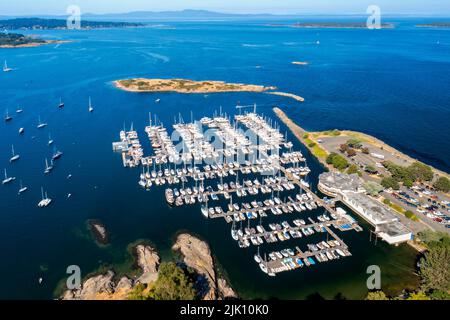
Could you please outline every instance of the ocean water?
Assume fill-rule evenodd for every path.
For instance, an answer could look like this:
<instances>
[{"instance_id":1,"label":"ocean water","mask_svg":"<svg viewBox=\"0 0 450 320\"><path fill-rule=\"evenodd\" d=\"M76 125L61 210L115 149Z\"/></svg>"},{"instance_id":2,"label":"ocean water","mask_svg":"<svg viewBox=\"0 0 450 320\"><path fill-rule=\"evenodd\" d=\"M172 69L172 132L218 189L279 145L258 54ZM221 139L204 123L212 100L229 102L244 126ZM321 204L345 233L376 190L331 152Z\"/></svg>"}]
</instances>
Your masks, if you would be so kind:
<instances>
[{"instance_id":1,"label":"ocean water","mask_svg":"<svg viewBox=\"0 0 450 320\"><path fill-rule=\"evenodd\" d=\"M365 294L366 268L373 264L381 266L383 290L395 293L418 284L413 273L416 255L408 246L390 247L380 241L376 246L369 241L368 226L362 221L365 232L341 234L353 254L350 258L268 278L253 261L254 248L242 251L231 239L230 228L223 220L205 221L197 207L169 208L163 199L164 187L146 193L137 184L140 171L122 168L120 155L112 152L111 143L118 140L119 131L133 122L148 153L150 147L144 131L149 112L155 113L167 128L179 113L189 120L191 111L197 120L220 109L233 115L236 104L258 104L258 112L274 118L271 108L277 105L307 130L348 129L366 132L421 160L449 172L450 144L450 34L448 30L413 28L415 21L399 20L401 26L392 30L324 29L299 29L244 22L172 23L146 28L81 31L31 31L26 34L73 41L66 44L0 51L0 61L7 60L14 72L0 74L0 112L8 111L14 118L12 122L0 124L0 169L17 178L13 184L0 187L0 239L1 265L0 298L50 299L69 265L79 265L84 276L104 265L124 265L130 258L126 249L128 244L139 239L149 239L168 257L173 236L181 230L188 230L207 240L218 262L234 287L244 298L304 298L317 293L330 299L340 293L347 298L362 298ZM131 77L207 79L275 86L280 90L304 96L307 102L300 103L288 98L252 93L196 95L127 93L114 88L111 81ZM86 219L100 218L111 233L111 244L106 247L97 247L86 227ZM46 145L49 132L63 154L50 175L44 175L45 157L51 158L54 149ZM296 142L297 148L304 152L313 171L310 180L314 185L323 168ZM55 202L45 210L37 208L41 185ZM22 157L17 163L9 164L11 144ZM30 189L18 197L19 180ZM40 130L36 128L39 116L49 126ZM309 66L293 66L291 61L309 61ZM65 101L65 109L57 109L60 96ZM89 95L96 111L88 113ZM18 105L25 111L21 114L14 113ZM17 133L20 127L26 128L23 137Z\"/></svg>"}]
</instances>

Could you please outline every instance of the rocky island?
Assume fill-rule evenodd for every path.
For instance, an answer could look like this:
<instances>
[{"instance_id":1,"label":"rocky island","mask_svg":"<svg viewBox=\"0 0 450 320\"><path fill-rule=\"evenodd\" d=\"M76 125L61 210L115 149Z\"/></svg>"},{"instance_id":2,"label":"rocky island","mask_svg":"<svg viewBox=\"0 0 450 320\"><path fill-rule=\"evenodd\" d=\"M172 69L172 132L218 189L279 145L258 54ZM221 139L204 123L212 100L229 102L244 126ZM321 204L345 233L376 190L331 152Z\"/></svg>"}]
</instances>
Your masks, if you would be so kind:
<instances>
[{"instance_id":1,"label":"rocky island","mask_svg":"<svg viewBox=\"0 0 450 320\"><path fill-rule=\"evenodd\" d=\"M104 224L99 220L95 219L92 219L87 222L90 229L93 235L93 236L98 243L102 245L105 245L109 243L109 235Z\"/></svg>"},{"instance_id":2,"label":"rocky island","mask_svg":"<svg viewBox=\"0 0 450 320\"><path fill-rule=\"evenodd\" d=\"M268 87L257 85L231 83L227 83L222 81L196 81L184 79L156 79L136 78L134 79L118 80L114 82L116 87L123 90L133 92L166 92L189 93L208 93L231 92L263 92L276 89L276 87Z\"/></svg>"},{"instance_id":3,"label":"rocky island","mask_svg":"<svg viewBox=\"0 0 450 320\"><path fill-rule=\"evenodd\" d=\"M72 290L67 290L59 297L64 300L121 300L138 299L142 300L153 299L157 300L163 296L165 300L173 296L176 289L172 286L184 284L187 277L171 283L171 274L167 275L167 270L170 269L179 274L183 269L173 262L161 263L160 257L155 248L142 242L132 249L136 264L141 273L132 277L126 276L119 276L112 270L89 277L83 282L80 288ZM201 287L203 290L196 290L191 298L206 300L237 298L237 294L231 288L223 277L217 275L214 262L208 245L194 236L187 234L179 234L172 249L181 254L183 264L192 271L185 270L186 274L197 282L191 287ZM166 290L171 292L161 292Z\"/></svg>"}]
</instances>

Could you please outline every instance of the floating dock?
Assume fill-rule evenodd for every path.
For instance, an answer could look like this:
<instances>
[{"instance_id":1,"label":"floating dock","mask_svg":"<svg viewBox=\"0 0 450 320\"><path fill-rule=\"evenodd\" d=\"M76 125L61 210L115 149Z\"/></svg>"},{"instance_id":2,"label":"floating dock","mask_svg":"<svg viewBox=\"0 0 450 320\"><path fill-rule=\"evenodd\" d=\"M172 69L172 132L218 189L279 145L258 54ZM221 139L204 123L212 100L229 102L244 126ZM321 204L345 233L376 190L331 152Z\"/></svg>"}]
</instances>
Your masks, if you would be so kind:
<instances>
[{"instance_id":1,"label":"floating dock","mask_svg":"<svg viewBox=\"0 0 450 320\"><path fill-rule=\"evenodd\" d=\"M120 131L120 142L113 143L113 149L122 153L124 166L131 167L143 166L138 185L148 190L162 186L171 186L165 189L165 198L170 206L200 205L202 214L207 219L224 219L231 227L231 236L241 248L257 247L258 252L253 256L262 271L272 276L278 273L343 258L351 255L348 247L332 229L343 231L353 230L362 231L361 227L354 221L336 211L329 202L324 201L311 191L309 184L305 181L310 171L301 152L293 150L293 145L270 120L254 113L234 116L234 122L227 116L205 117L198 122L184 123L181 118L173 126L171 136L164 126L151 118L145 130L152 146L153 154L145 157L136 131ZM307 249L291 248L261 254L260 249L274 243L288 242L302 238L307 238L314 234L323 234L327 240L308 244ZM264 225L262 220L275 216L285 220ZM322 209L322 214L314 220L307 212Z\"/></svg>"}]
</instances>

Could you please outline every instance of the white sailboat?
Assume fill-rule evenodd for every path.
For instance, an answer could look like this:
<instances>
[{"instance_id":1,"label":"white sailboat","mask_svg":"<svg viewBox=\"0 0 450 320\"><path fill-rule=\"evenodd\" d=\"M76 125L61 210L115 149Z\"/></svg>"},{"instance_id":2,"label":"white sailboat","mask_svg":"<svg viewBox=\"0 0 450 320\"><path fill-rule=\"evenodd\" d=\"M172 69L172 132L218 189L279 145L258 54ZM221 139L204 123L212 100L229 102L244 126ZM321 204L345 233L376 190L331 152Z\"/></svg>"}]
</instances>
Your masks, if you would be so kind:
<instances>
[{"instance_id":1,"label":"white sailboat","mask_svg":"<svg viewBox=\"0 0 450 320\"><path fill-rule=\"evenodd\" d=\"M44 196L44 192L42 186L41 188L42 200L38 203L38 207L43 208L43 207L47 207L52 201L52 199L48 198L46 191L45 194L45 198Z\"/></svg>"},{"instance_id":2,"label":"white sailboat","mask_svg":"<svg viewBox=\"0 0 450 320\"><path fill-rule=\"evenodd\" d=\"M22 113L23 111L23 109L18 106L16 110L16 113Z\"/></svg>"},{"instance_id":3,"label":"white sailboat","mask_svg":"<svg viewBox=\"0 0 450 320\"><path fill-rule=\"evenodd\" d=\"M28 190L28 188L23 186L22 181L21 179L20 181L20 188L18 192L18 195L20 195Z\"/></svg>"},{"instance_id":4,"label":"white sailboat","mask_svg":"<svg viewBox=\"0 0 450 320\"><path fill-rule=\"evenodd\" d=\"M19 160L20 156L19 154L15 154L14 147L12 144L12 157L10 159L10 163L14 162L15 161Z\"/></svg>"},{"instance_id":5,"label":"white sailboat","mask_svg":"<svg viewBox=\"0 0 450 320\"><path fill-rule=\"evenodd\" d=\"M25 130L22 126L19 130L19 134L23 134Z\"/></svg>"},{"instance_id":6,"label":"white sailboat","mask_svg":"<svg viewBox=\"0 0 450 320\"><path fill-rule=\"evenodd\" d=\"M4 175L5 177L3 181L2 182L3 185L13 182L16 178L14 177L8 177L7 172L5 167L4 171Z\"/></svg>"},{"instance_id":7,"label":"white sailboat","mask_svg":"<svg viewBox=\"0 0 450 320\"><path fill-rule=\"evenodd\" d=\"M43 123L42 124L41 119L39 115L38 124L37 128L40 129L41 129L47 126L47 123Z\"/></svg>"},{"instance_id":8,"label":"white sailboat","mask_svg":"<svg viewBox=\"0 0 450 320\"><path fill-rule=\"evenodd\" d=\"M93 106L92 108L91 97L89 97L89 110L88 108L89 112L93 112L94 110Z\"/></svg>"},{"instance_id":9,"label":"white sailboat","mask_svg":"<svg viewBox=\"0 0 450 320\"><path fill-rule=\"evenodd\" d=\"M54 142L55 141L51 138L51 134L49 132L49 137L48 144L49 146L53 144Z\"/></svg>"},{"instance_id":10,"label":"white sailboat","mask_svg":"<svg viewBox=\"0 0 450 320\"><path fill-rule=\"evenodd\" d=\"M61 97L60 96L60 101L58 107L59 108L63 108L65 105L63 102Z\"/></svg>"},{"instance_id":11,"label":"white sailboat","mask_svg":"<svg viewBox=\"0 0 450 320\"><path fill-rule=\"evenodd\" d=\"M5 59L3 70L3 72L9 72L13 70L7 66L7 62Z\"/></svg>"},{"instance_id":12,"label":"white sailboat","mask_svg":"<svg viewBox=\"0 0 450 320\"><path fill-rule=\"evenodd\" d=\"M8 110L7 108L6 113L4 118L5 122L11 121L13 119L9 114Z\"/></svg>"},{"instance_id":13,"label":"white sailboat","mask_svg":"<svg viewBox=\"0 0 450 320\"><path fill-rule=\"evenodd\" d=\"M44 173L47 174L48 174L52 171L50 170L53 170L53 159L50 166L48 165L48 161L46 157L45 162L46 165Z\"/></svg>"}]
</instances>

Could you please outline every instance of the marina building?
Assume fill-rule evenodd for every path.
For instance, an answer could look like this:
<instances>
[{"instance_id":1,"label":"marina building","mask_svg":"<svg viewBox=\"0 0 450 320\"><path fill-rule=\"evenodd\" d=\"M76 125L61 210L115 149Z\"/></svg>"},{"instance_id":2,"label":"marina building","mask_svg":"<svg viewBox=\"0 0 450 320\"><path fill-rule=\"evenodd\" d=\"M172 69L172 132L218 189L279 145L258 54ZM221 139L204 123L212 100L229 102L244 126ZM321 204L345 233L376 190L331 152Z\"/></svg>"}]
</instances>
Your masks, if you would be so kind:
<instances>
[{"instance_id":1,"label":"marina building","mask_svg":"<svg viewBox=\"0 0 450 320\"><path fill-rule=\"evenodd\" d=\"M364 190L362 181L357 174L349 175L341 173L328 172L319 175L319 190L328 195L340 198L341 201L375 227L375 233L386 242L390 244L397 244L411 240L413 236L411 231L403 224L399 220L396 214L391 209L367 195Z\"/></svg>"}]
</instances>

